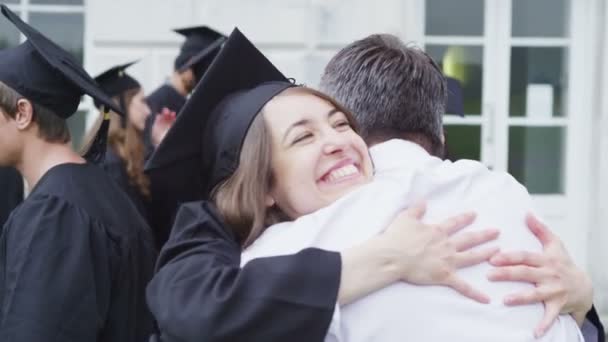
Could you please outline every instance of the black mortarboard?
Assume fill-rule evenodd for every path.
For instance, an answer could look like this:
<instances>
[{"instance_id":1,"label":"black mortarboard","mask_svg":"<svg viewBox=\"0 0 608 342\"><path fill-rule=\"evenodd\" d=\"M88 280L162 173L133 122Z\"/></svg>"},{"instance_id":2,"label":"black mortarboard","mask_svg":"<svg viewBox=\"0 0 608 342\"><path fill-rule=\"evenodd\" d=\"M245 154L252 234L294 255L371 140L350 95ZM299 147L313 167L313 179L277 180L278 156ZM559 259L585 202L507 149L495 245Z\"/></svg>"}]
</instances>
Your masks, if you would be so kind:
<instances>
[{"instance_id":1,"label":"black mortarboard","mask_svg":"<svg viewBox=\"0 0 608 342\"><path fill-rule=\"evenodd\" d=\"M4 5L1 5L2 14L18 28L26 37L27 41L17 46L0 51L0 80L7 85L28 99L50 110L59 116L66 118L74 114L77 110L82 95L86 94L118 113L123 113L104 92L100 90L96 83L71 55L39 32L24 22Z\"/></svg>"},{"instance_id":2,"label":"black mortarboard","mask_svg":"<svg viewBox=\"0 0 608 342\"><path fill-rule=\"evenodd\" d=\"M173 30L187 38L181 46L180 52L175 61L175 70L182 71L191 68L195 71L195 75L201 77L204 72L220 49L222 44L226 37L222 34L206 26L197 26Z\"/></svg>"},{"instance_id":3,"label":"black mortarboard","mask_svg":"<svg viewBox=\"0 0 608 342\"><path fill-rule=\"evenodd\" d=\"M459 116L464 117L463 91L459 80L450 77L446 77L447 81L448 98L447 103L446 110L446 114L455 114Z\"/></svg>"},{"instance_id":4,"label":"black mortarboard","mask_svg":"<svg viewBox=\"0 0 608 342\"><path fill-rule=\"evenodd\" d=\"M132 77L126 73L126 69L137 62L135 61L126 64L115 66L107 70L95 77L95 80L101 88L108 96L113 97L123 94L125 91L133 89L141 88L140 83ZM102 104L95 100L95 105L98 109ZM126 111L126 109L121 103L121 108Z\"/></svg>"},{"instance_id":5,"label":"black mortarboard","mask_svg":"<svg viewBox=\"0 0 608 342\"><path fill-rule=\"evenodd\" d=\"M91 77L70 54L24 22L4 5L0 5L2 14L18 28L26 37L27 41L17 46L0 51L0 81L2 82L33 102L46 108L62 118L68 118L76 112L82 95L87 94L97 101L118 114L125 115L122 111L99 87ZM104 120L105 130L103 125L97 134L93 144L85 156L89 161L99 161L105 151L105 143L107 132L107 120Z\"/></svg>"},{"instance_id":6,"label":"black mortarboard","mask_svg":"<svg viewBox=\"0 0 608 342\"><path fill-rule=\"evenodd\" d=\"M177 202L207 198L213 188L232 174L238 165L241 147L250 125L257 114L268 101L283 90L295 86L236 28L232 33L185 105L171 128L146 165L146 172L152 177L152 182L163 188L163 192Z\"/></svg>"}]
</instances>

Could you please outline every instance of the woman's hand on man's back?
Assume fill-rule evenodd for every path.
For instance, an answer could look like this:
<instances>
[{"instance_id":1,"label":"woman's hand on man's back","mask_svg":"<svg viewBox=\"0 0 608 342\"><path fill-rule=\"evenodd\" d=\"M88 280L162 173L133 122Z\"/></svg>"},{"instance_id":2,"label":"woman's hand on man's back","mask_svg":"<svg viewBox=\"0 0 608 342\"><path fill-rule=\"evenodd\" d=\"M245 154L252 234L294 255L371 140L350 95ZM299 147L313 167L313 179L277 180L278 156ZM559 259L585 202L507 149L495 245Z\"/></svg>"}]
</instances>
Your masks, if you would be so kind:
<instances>
[{"instance_id":1,"label":"woman's hand on man's back","mask_svg":"<svg viewBox=\"0 0 608 342\"><path fill-rule=\"evenodd\" d=\"M426 208L424 204L419 204L401 212L379 238L383 240L384 252L387 259L394 263L395 271L399 273L399 279L413 284L424 285L441 285L450 287L467 297L482 303L489 303L489 297L476 289L459 277L456 272L458 269L478 264L487 261L498 252L498 247L480 248L474 248L485 243L496 239L499 234L498 230L492 229L454 234L473 223L475 217L475 213L465 213L450 218L438 224L425 224L420 221L424 215Z\"/></svg>"}]
</instances>

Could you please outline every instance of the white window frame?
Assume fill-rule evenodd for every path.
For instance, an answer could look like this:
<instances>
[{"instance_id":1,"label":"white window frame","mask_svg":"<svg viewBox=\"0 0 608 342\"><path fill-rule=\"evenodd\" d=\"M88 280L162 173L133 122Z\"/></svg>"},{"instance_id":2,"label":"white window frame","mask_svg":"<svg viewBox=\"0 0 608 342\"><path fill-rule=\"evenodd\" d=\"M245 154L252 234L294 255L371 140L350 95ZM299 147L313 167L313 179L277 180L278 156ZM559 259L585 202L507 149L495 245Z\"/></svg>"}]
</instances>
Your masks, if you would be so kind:
<instances>
[{"instance_id":1,"label":"white window frame","mask_svg":"<svg viewBox=\"0 0 608 342\"><path fill-rule=\"evenodd\" d=\"M453 44L483 46L482 116L456 117L447 115L443 121L448 125L481 125L481 161L495 170L508 171L508 149L509 127L516 126L534 127L538 126L565 127L563 178L563 194L533 194L538 212L548 219L569 247L576 261L587 268L588 231L593 215L591 202L592 184L592 140L590 134L593 124L594 104L590 86L595 71L593 65L586 57L597 55L597 44L593 44L594 36L592 23L587 22L599 6L597 1L569 1L570 9L569 38L529 38L511 37L511 14L512 0L485 0L484 37L452 36L425 36L425 0L409 0L411 13L404 16L413 23L408 25L406 41L414 40L422 46L429 44L454 45ZM509 113L511 50L512 46L539 47L566 47L568 52L564 61L568 70L567 104L564 109L567 114L563 117L542 119L519 117L509 117ZM501 67L487 67L495 64Z\"/></svg>"}]
</instances>

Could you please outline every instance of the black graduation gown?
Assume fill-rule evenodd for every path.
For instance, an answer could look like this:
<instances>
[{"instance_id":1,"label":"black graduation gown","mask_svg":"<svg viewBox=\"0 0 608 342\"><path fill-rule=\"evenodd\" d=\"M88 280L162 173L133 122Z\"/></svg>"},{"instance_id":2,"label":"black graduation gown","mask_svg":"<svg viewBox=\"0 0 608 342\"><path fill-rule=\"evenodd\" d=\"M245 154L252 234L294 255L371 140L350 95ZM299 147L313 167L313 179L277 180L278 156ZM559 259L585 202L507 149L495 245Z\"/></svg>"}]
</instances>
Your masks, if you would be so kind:
<instances>
[{"instance_id":1,"label":"black graduation gown","mask_svg":"<svg viewBox=\"0 0 608 342\"><path fill-rule=\"evenodd\" d=\"M101 166L107 173L119 186L128 196L139 212L144 218L147 218L147 213L146 208L147 202L136 186L132 184L126 170L126 164L114 151L111 147L108 147L103 162Z\"/></svg>"},{"instance_id":2,"label":"black graduation gown","mask_svg":"<svg viewBox=\"0 0 608 342\"><path fill-rule=\"evenodd\" d=\"M0 341L23 342L81 342L85 341L112 342L146 341L153 328L153 320L145 304L145 286L152 275L156 254L148 227L126 196L99 167L88 164L62 164L52 168L43 176L28 197L13 213L4 227L0 240Z\"/></svg>"},{"instance_id":3,"label":"black graduation gown","mask_svg":"<svg viewBox=\"0 0 608 342\"><path fill-rule=\"evenodd\" d=\"M591 310L587 313L586 318L597 330L598 334L598 342L604 342L606 341L605 336L605 331L602 323L601 322L596 310L594 306L593 306ZM592 341L586 341L589 342L594 342Z\"/></svg>"},{"instance_id":4,"label":"black graduation gown","mask_svg":"<svg viewBox=\"0 0 608 342\"><path fill-rule=\"evenodd\" d=\"M23 199L23 183L22 178L18 172L18 171L12 168L0 167L0 226L1 228L8 218L11 212Z\"/></svg>"},{"instance_id":5,"label":"black graduation gown","mask_svg":"<svg viewBox=\"0 0 608 342\"><path fill-rule=\"evenodd\" d=\"M186 101L186 97L182 96L175 88L168 84L164 84L147 97L148 104L151 110L151 114L146 119L143 137L144 137L145 159L147 160L155 150L151 140L151 134L152 128L156 115L161 112L164 106L177 113L181 110ZM167 241L175 212L164 209L170 207L172 202L166 198L164 194L156 189L153 179L151 179L150 187L151 197L147 205L148 207L148 221L154 233L158 248L161 248L164 244Z\"/></svg>"},{"instance_id":6,"label":"black graduation gown","mask_svg":"<svg viewBox=\"0 0 608 342\"><path fill-rule=\"evenodd\" d=\"M233 235L223 227L210 204L203 202L191 202L183 205L178 212L170 238L160 254L156 274L148 286L147 295L148 304L161 330L161 342L208 342L231 341L266 342L273 341L308 342L323 341L330 323L337 300L341 268L341 260L338 253L311 248L294 255L257 259L240 268L240 248Z\"/></svg>"},{"instance_id":7,"label":"black graduation gown","mask_svg":"<svg viewBox=\"0 0 608 342\"><path fill-rule=\"evenodd\" d=\"M156 115L161 112L163 108L167 108L174 112L178 113L184 105L186 101L186 97L182 96L175 88L168 84L164 84L149 95L146 99L151 111L151 113L146 119L144 131L144 135L145 153L146 159L150 156L154 150L154 147L151 140L151 131Z\"/></svg>"}]
</instances>

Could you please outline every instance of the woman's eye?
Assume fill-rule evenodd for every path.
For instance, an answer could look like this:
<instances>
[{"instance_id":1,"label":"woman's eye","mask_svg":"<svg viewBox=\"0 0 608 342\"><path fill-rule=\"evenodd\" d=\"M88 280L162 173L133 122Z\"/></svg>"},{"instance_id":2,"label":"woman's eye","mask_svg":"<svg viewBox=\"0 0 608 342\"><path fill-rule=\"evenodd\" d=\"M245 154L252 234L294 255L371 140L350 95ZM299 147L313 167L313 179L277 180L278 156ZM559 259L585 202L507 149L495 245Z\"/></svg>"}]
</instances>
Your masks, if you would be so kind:
<instances>
[{"instance_id":1,"label":"woman's eye","mask_svg":"<svg viewBox=\"0 0 608 342\"><path fill-rule=\"evenodd\" d=\"M350 128L350 123L346 120L340 120L334 124L334 128Z\"/></svg>"},{"instance_id":2,"label":"woman's eye","mask_svg":"<svg viewBox=\"0 0 608 342\"><path fill-rule=\"evenodd\" d=\"M312 134L310 133L304 133L306 134L302 134L295 138L292 144L295 144L303 141L307 139L312 137Z\"/></svg>"}]
</instances>

